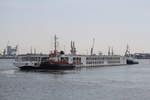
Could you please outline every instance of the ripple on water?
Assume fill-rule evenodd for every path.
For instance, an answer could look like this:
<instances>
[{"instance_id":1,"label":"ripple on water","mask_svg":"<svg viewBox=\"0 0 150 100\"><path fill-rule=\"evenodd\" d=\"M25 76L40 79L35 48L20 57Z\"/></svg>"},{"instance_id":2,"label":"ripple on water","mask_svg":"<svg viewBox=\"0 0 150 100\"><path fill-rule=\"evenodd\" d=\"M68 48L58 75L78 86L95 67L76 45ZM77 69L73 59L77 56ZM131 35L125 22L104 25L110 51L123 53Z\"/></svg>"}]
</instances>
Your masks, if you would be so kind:
<instances>
[{"instance_id":1,"label":"ripple on water","mask_svg":"<svg viewBox=\"0 0 150 100\"><path fill-rule=\"evenodd\" d=\"M150 69L149 64L142 64L131 66L120 66L93 68L84 68L79 70L63 71L21 71L14 67L12 64L13 61L9 61L3 60L4 61L0 61L0 100L149 100L150 98L149 91L150 93Z\"/></svg>"}]
</instances>

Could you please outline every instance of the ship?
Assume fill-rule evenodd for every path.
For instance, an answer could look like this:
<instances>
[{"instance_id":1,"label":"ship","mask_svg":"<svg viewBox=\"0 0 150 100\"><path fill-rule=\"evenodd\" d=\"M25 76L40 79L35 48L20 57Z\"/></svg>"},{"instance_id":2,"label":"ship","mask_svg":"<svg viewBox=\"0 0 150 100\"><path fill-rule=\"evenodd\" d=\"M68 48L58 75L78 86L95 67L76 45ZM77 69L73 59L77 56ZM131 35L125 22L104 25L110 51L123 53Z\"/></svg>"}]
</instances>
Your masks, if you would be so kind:
<instances>
[{"instance_id":1,"label":"ship","mask_svg":"<svg viewBox=\"0 0 150 100\"><path fill-rule=\"evenodd\" d=\"M38 54L25 54L23 55L18 55L16 59L15 60L14 65L22 70L30 70L39 69L54 70L60 70L64 69L64 70L69 69L73 69L76 67L72 64L70 64L64 61L58 61L54 60L54 57L53 60L49 58L52 58L48 56L50 55Z\"/></svg>"},{"instance_id":2,"label":"ship","mask_svg":"<svg viewBox=\"0 0 150 100\"><path fill-rule=\"evenodd\" d=\"M55 39L54 52L48 55L44 54L46 55L40 54L32 54L32 53L30 54L18 55L15 60L14 65L22 70L27 70L40 69L44 70L42 69L49 70L70 70L75 68L75 65L66 61L67 60L60 60L60 54L61 56L64 52L63 51L59 52L57 50L57 41L56 43L57 38L55 34L54 41Z\"/></svg>"},{"instance_id":3,"label":"ship","mask_svg":"<svg viewBox=\"0 0 150 100\"><path fill-rule=\"evenodd\" d=\"M135 59L132 54L131 54L129 49L129 45L127 45L125 53L125 56L127 60L126 61L128 65L139 64L139 62L135 60Z\"/></svg>"},{"instance_id":4,"label":"ship","mask_svg":"<svg viewBox=\"0 0 150 100\"><path fill-rule=\"evenodd\" d=\"M91 67L110 66L114 66L125 65L129 63L130 63L128 58L125 56L118 55L114 55L113 51L113 49L111 53L109 48L108 55L98 54L100 55L93 54L94 44L94 39L93 41L93 45L91 49L91 54L87 55L81 55L76 53L75 42L71 41L71 47L70 54L65 54L64 51L57 52L57 38L55 35L54 41L55 39L54 49L53 53L51 53L48 55L40 55L36 54L24 55L18 55L14 64L17 67L21 69L40 69L61 70L74 69L80 67Z\"/></svg>"},{"instance_id":5,"label":"ship","mask_svg":"<svg viewBox=\"0 0 150 100\"><path fill-rule=\"evenodd\" d=\"M112 66L125 65L127 64L127 60L126 57L117 55L109 55L111 56L105 55L69 55L61 54L56 56L48 55L44 55L32 54L30 55L18 55L16 59L15 60L14 65L19 68L22 69L44 69L57 70L61 69L59 70L73 69L79 67L85 67L108 66Z\"/></svg>"}]
</instances>

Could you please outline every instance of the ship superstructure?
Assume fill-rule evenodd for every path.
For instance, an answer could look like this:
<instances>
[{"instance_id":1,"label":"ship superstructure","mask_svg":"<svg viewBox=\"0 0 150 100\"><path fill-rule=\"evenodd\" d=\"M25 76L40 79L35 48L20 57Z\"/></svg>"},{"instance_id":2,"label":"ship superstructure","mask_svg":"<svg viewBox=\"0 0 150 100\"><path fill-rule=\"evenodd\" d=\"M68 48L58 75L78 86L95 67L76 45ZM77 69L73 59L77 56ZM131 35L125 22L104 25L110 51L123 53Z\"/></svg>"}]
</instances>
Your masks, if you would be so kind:
<instances>
[{"instance_id":1,"label":"ship superstructure","mask_svg":"<svg viewBox=\"0 0 150 100\"><path fill-rule=\"evenodd\" d=\"M101 55L62 55L58 57L58 60L67 62L71 64L73 64L77 67L89 67L100 66L104 66L119 65L123 65L127 64L126 61L126 57L122 56L114 55L115 56Z\"/></svg>"}]
</instances>

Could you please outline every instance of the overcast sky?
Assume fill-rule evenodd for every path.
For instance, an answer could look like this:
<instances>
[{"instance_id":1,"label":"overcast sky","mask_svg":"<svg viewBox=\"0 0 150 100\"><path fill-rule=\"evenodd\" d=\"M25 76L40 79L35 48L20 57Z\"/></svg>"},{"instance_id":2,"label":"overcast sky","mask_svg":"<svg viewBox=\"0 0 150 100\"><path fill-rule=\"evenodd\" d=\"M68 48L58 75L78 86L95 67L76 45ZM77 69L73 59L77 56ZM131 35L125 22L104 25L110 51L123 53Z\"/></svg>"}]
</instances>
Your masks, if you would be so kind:
<instances>
[{"instance_id":1,"label":"overcast sky","mask_svg":"<svg viewBox=\"0 0 150 100\"><path fill-rule=\"evenodd\" d=\"M109 46L113 47L116 54L123 54L128 43L132 52L150 52L150 5L149 7L150 1L148 0L0 0L0 52L7 44L9 40L9 45L19 44L19 52L24 53L29 52L31 47L36 48L38 53L39 52L47 53L53 49L53 37L55 33L58 37L59 45L59 49L66 50L68 53L70 49L70 42L71 40L75 41L77 50L80 53L85 53L83 54L89 53L92 43L93 38L95 38L95 47L94 52L96 53L100 51L107 53Z\"/></svg>"}]
</instances>

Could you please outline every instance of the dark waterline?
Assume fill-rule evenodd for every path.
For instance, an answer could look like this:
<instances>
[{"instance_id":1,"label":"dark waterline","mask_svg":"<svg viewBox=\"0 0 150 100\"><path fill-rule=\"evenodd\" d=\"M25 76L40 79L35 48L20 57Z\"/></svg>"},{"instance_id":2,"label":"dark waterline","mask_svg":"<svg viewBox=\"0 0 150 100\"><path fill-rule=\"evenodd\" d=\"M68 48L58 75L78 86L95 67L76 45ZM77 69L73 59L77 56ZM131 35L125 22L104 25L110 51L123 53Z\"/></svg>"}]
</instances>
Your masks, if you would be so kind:
<instances>
[{"instance_id":1,"label":"dark waterline","mask_svg":"<svg viewBox=\"0 0 150 100\"><path fill-rule=\"evenodd\" d=\"M140 61L142 62L138 65L115 66L111 67L103 67L85 68L73 70L63 71L21 71L12 64L14 60L8 60L1 59L0 62L0 100L149 100L150 98L150 60L144 61Z\"/></svg>"}]
</instances>

